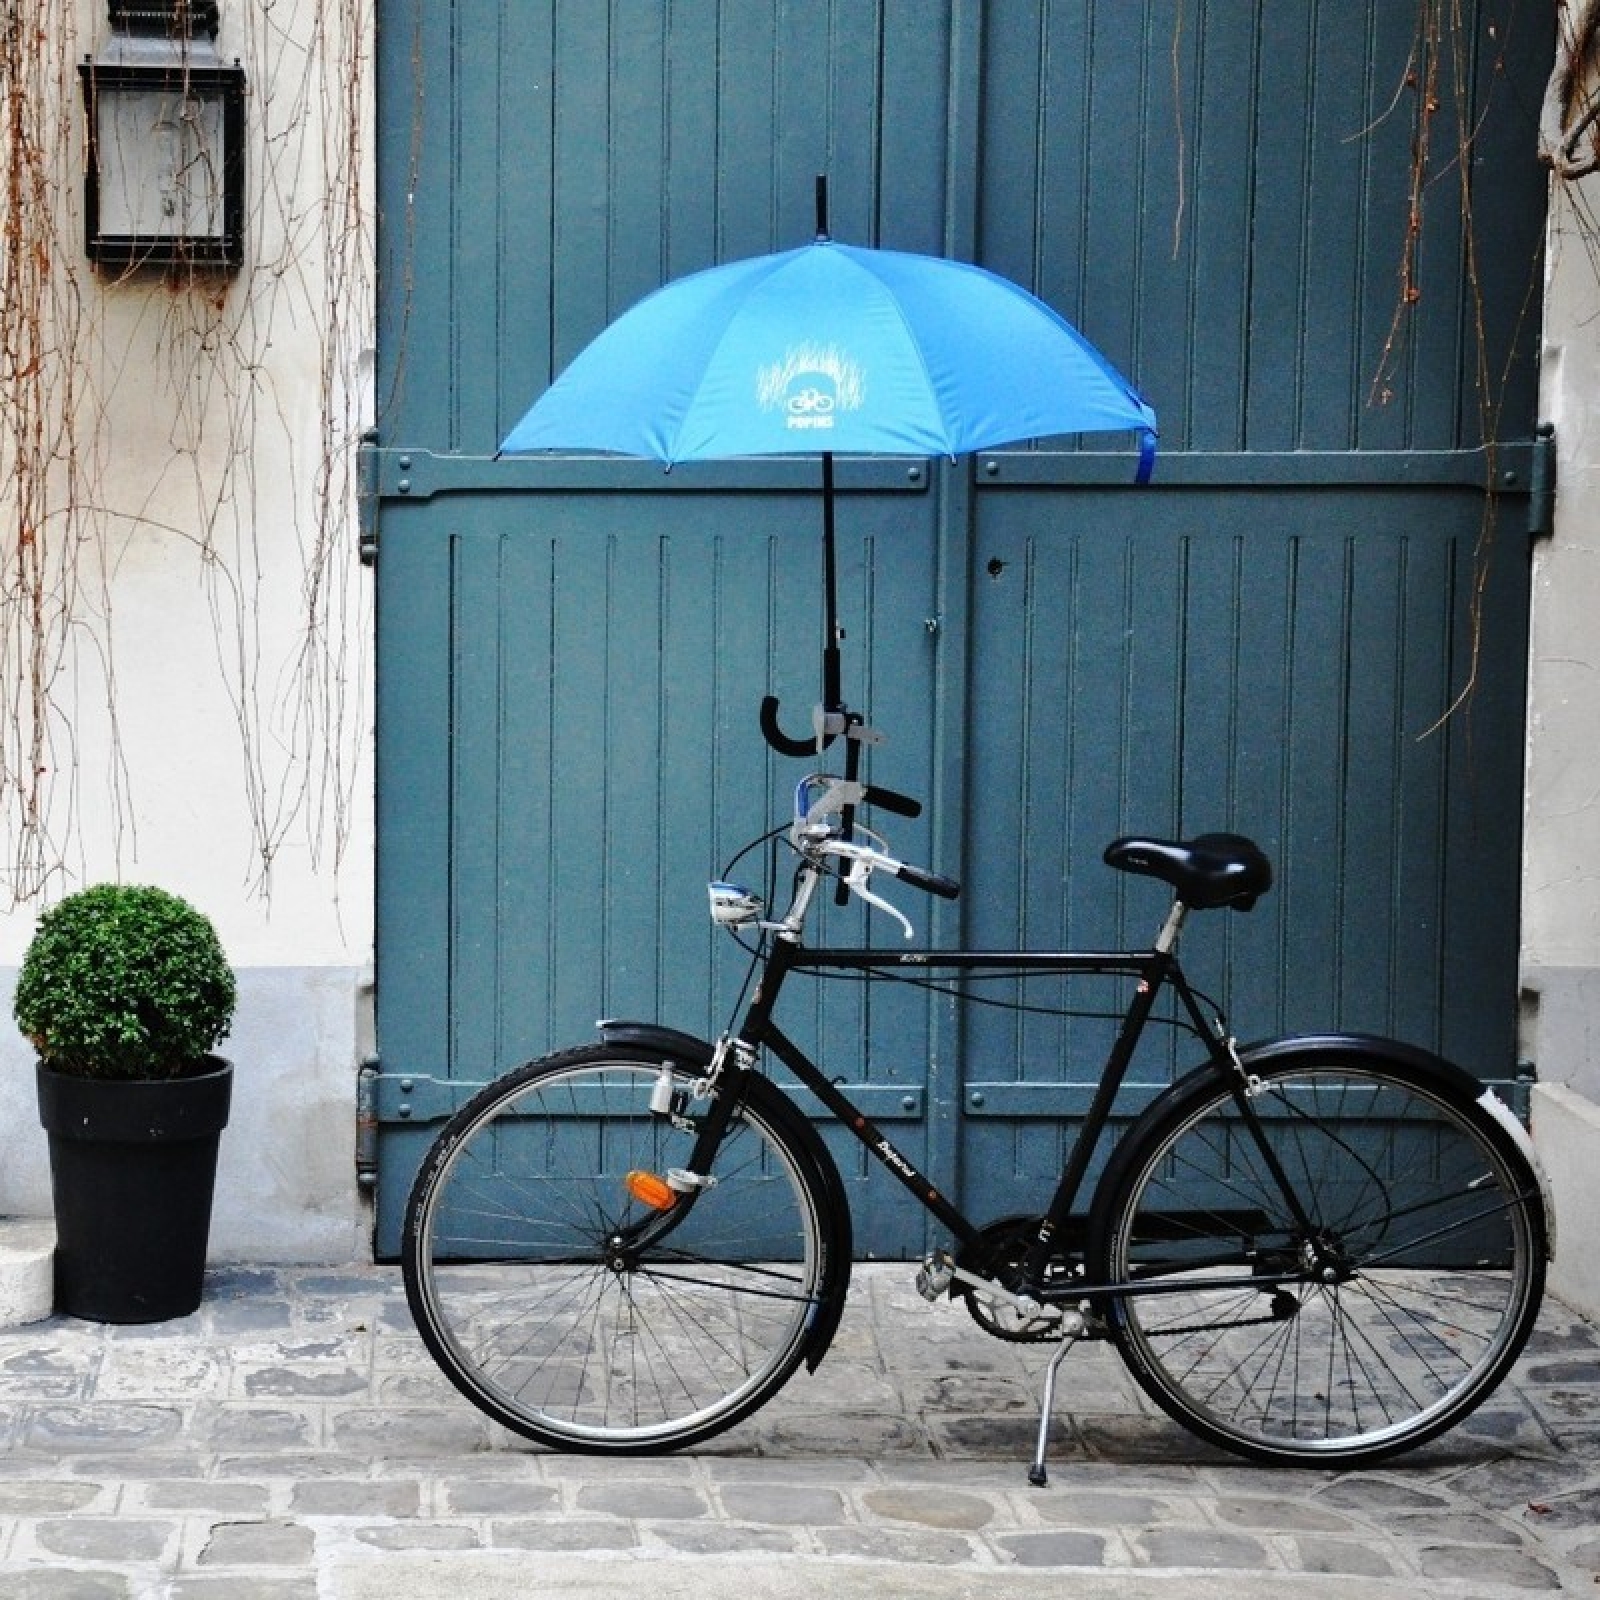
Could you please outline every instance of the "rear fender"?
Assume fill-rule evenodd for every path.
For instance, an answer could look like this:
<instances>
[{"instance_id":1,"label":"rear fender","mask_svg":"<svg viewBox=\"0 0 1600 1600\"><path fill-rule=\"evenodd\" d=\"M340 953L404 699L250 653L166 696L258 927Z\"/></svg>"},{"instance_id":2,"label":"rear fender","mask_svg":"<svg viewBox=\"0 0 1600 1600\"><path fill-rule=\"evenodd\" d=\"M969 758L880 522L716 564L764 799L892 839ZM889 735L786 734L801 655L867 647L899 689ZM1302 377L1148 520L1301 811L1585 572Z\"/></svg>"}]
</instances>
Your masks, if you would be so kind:
<instances>
[{"instance_id":1,"label":"rear fender","mask_svg":"<svg viewBox=\"0 0 1600 1600\"><path fill-rule=\"evenodd\" d=\"M1239 1059L1247 1072L1255 1066L1273 1063L1286 1057L1313 1057L1325 1059L1386 1061L1399 1063L1438 1081L1441 1087L1477 1101L1482 1085L1463 1069L1439 1055L1404 1042L1371 1035L1352 1033L1329 1033L1277 1038L1252 1044L1239 1050Z\"/></svg>"},{"instance_id":2,"label":"rear fender","mask_svg":"<svg viewBox=\"0 0 1600 1600\"><path fill-rule=\"evenodd\" d=\"M834 1160L811 1121L762 1074L752 1073L747 1082L747 1097L795 1146L810 1163L822 1190L823 1216L830 1266L821 1297L806 1332L804 1358L808 1371L815 1372L835 1337L843 1311L851 1276L853 1239L848 1198ZM597 1026L605 1044L638 1048L651 1056L704 1071L710 1068L716 1049L709 1041L658 1024L608 1019Z\"/></svg>"},{"instance_id":3,"label":"rear fender","mask_svg":"<svg viewBox=\"0 0 1600 1600\"><path fill-rule=\"evenodd\" d=\"M1288 1058L1334 1061L1382 1061L1402 1065L1423 1080L1431 1080L1442 1090L1476 1104L1500 1126L1529 1165L1538 1182L1545 1216L1547 1255L1553 1258L1555 1247L1555 1213L1549 1181L1527 1129L1494 1090L1448 1059L1402 1041L1358 1033L1330 1033L1276 1038L1239 1048L1239 1063L1246 1075ZM1144 1115L1154 1120L1170 1103L1191 1091L1197 1079L1209 1077L1215 1069L1206 1065L1185 1076L1157 1099ZM1136 1143L1130 1136L1125 1145Z\"/></svg>"}]
</instances>

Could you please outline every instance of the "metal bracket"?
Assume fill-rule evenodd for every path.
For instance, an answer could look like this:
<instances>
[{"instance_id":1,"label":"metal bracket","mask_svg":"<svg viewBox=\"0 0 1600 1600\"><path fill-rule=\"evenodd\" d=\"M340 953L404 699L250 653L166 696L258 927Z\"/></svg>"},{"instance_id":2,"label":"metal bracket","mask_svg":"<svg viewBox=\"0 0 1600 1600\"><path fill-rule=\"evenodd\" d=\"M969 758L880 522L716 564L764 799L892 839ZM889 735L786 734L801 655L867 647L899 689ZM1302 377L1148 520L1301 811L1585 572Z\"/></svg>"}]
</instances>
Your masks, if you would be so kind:
<instances>
[{"instance_id":1,"label":"metal bracket","mask_svg":"<svg viewBox=\"0 0 1600 1600\"><path fill-rule=\"evenodd\" d=\"M1528 536L1532 540L1550 537L1554 531L1554 509L1556 489L1556 459L1555 426L1551 421L1540 422L1536 432L1529 474Z\"/></svg>"},{"instance_id":2,"label":"metal bracket","mask_svg":"<svg viewBox=\"0 0 1600 1600\"><path fill-rule=\"evenodd\" d=\"M358 551L361 564L367 567L375 566L377 557L381 463L377 431L373 430L364 435L357 454L358 512Z\"/></svg>"},{"instance_id":3,"label":"metal bracket","mask_svg":"<svg viewBox=\"0 0 1600 1600\"><path fill-rule=\"evenodd\" d=\"M376 1188L378 1172L378 1093L379 1067L377 1058L369 1057L361 1064L357 1079L357 1112L355 1158L357 1185L363 1191L371 1191Z\"/></svg>"}]
</instances>

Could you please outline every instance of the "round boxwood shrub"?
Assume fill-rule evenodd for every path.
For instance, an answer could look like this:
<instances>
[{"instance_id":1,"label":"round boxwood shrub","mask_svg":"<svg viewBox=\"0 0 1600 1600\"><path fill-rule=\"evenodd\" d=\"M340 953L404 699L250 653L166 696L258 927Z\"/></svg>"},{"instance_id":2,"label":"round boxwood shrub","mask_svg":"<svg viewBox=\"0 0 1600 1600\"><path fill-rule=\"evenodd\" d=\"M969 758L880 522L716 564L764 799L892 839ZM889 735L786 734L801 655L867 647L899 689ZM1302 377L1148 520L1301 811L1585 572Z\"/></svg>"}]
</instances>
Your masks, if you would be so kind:
<instances>
[{"instance_id":1,"label":"round boxwood shrub","mask_svg":"<svg viewBox=\"0 0 1600 1600\"><path fill-rule=\"evenodd\" d=\"M42 916L22 965L14 1001L14 1018L48 1067L71 1075L122 1079L178 1077L192 1071L229 1030L236 997L235 979L210 920L183 900L158 888L105 884L66 897Z\"/></svg>"}]
</instances>

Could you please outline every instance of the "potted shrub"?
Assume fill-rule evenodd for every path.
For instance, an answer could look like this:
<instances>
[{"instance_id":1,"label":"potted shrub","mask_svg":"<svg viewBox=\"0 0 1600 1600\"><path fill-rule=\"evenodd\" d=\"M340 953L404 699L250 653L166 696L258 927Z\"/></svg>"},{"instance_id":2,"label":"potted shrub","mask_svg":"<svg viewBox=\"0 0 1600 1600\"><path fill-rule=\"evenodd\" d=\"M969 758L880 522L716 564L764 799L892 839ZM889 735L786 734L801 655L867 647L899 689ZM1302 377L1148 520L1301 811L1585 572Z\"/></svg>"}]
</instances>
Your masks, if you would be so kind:
<instances>
[{"instance_id":1,"label":"potted shrub","mask_svg":"<svg viewBox=\"0 0 1600 1600\"><path fill-rule=\"evenodd\" d=\"M234 977L210 921L185 901L158 888L105 884L72 894L42 916L21 968L14 1004L16 1022L38 1051L37 1084L41 1119L48 1135L57 1232L56 1307L67 1314L105 1322L146 1322L189 1314L200 1303L219 1140L228 1115L233 1067L211 1052L229 1030L236 996Z\"/></svg>"}]
</instances>

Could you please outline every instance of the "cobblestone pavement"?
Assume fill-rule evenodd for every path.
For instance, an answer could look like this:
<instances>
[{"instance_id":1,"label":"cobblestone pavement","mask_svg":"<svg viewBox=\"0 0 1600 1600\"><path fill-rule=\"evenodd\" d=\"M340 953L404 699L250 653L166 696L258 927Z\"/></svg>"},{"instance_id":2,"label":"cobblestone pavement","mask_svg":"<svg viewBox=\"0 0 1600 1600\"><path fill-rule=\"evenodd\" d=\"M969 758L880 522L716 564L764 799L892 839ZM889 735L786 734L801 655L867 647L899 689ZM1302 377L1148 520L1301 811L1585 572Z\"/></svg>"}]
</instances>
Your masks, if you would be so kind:
<instances>
[{"instance_id":1,"label":"cobblestone pavement","mask_svg":"<svg viewBox=\"0 0 1600 1600\"><path fill-rule=\"evenodd\" d=\"M423 1600L602 1594L609 1600L815 1596L977 1600L1047 1568L1075 1597L1438 1596L1491 1600L1535 1591L1600 1591L1600 1336L1553 1301L1512 1380L1465 1429L1399 1463L1362 1474L1257 1470L1199 1445L1137 1397L1109 1349L1085 1346L1067 1358L1048 1488L1026 1482L1045 1349L991 1341L957 1307L924 1305L905 1266L861 1267L838 1343L815 1378L798 1377L769 1409L699 1453L644 1461L547 1455L489 1425L439 1377L414 1333L392 1269L216 1271L195 1317L145 1328L108 1328L59 1318L0 1334L0 1600Z\"/></svg>"}]
</instances>

